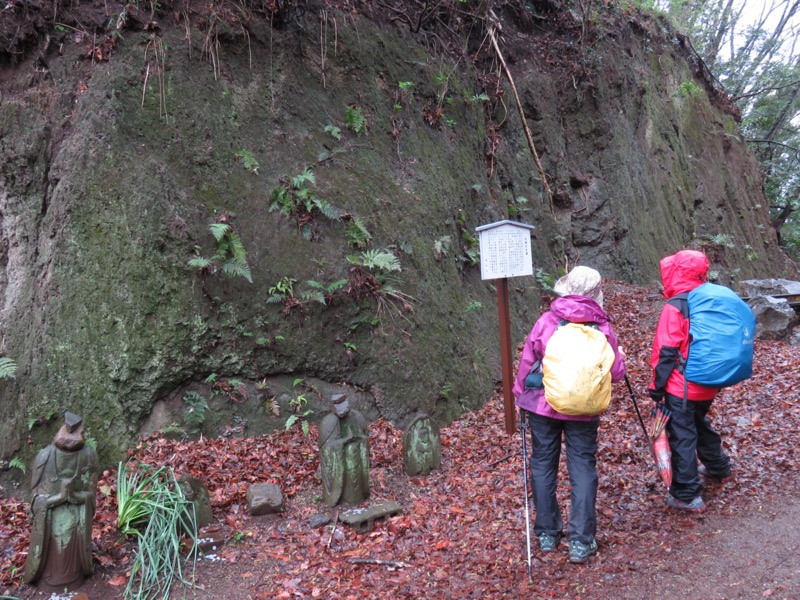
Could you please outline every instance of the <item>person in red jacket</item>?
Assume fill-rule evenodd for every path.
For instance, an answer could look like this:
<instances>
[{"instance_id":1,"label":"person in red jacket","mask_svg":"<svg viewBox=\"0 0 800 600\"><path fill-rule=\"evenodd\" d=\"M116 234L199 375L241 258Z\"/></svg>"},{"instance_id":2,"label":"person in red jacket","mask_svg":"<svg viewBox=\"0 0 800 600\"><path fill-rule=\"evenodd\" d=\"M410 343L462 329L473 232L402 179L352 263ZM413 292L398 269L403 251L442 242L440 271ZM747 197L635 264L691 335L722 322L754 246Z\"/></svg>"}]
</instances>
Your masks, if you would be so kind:
<instances>
[{"instance_id":1,"label":"person in red jacket","mask_svg":"<svg viewBox=\"0 0 800 600\"><path fill-rule=\"evenodd\" d=\"M706 281L709 268L708 258L701 252L692 250L682 250L659 261L664 289L663 294L668 301L661 312L656 331L651 356L652 380L648 390L650 397L657 403L663 402L671 415L666 427L672 456L671 460L673 473L667 504L673 508L695 512L703 512L706 506L700 494L702 488L698 466L698 459L708 476L722 479L731 476L730 460L723 449L720 436L711 425L708 414L713 401L719 390L684 381L680 363L687 358L690 340L687 296L689 292Z\"/></svg>"}]
</instances>

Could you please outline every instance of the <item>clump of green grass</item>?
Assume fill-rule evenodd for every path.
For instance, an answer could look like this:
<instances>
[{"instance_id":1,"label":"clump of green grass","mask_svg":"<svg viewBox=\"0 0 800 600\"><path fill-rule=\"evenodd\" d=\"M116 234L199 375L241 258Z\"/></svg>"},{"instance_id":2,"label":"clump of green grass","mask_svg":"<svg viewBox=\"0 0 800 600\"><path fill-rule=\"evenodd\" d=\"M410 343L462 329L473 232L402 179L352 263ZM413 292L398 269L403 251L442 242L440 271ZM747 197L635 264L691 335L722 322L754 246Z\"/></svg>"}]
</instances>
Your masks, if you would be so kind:
<instances>
[{"instance_id":1,"label":"clump of green grass","mask_svg":"<svg viewBox=\"0 0 800 600\"><path fill-rule=\"evenodd\" d=\"M124 464L120 461L118 469L117 490L118 514L117 527L122 534L135 537L137 542L128 582L125 592L125 599L146 600L170 597L170 591L176 581L193 588L197 554L197 529L194 505L185 497L172 469L166 466L158 468L139 462ZM185 534L189 539L185 541L188 551L184 558L181 554ZM191 568L191 573L184 573L184 566L187 562Z\"/></svg>"}]
</instances>

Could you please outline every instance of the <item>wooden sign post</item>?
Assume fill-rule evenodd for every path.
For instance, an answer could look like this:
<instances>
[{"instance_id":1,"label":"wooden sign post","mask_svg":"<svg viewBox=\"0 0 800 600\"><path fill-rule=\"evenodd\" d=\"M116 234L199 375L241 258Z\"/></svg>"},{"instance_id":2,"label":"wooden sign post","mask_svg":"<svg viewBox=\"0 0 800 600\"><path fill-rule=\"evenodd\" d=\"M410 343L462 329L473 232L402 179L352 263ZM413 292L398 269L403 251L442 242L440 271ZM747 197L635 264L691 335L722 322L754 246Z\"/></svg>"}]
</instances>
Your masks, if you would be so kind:
<instances>
[{"instance_id":1,"label":"wooden sign post","mask_svg":"<svg viewBox=\"0 0 800 600\"><path fill-rule=\"evenodd\" d=\"M496 280L500 341L501 367L503 387L505 427L507 434L512 435L516 429L514 403L512 391L513 371L513 359L510 326L508 283L507 278L534 274L531 247L531 231L535 226L508 220L504 220L476 228L479 238L481 262L481 278L485 280L492 279Z\"/></svg>"}]
</instances>

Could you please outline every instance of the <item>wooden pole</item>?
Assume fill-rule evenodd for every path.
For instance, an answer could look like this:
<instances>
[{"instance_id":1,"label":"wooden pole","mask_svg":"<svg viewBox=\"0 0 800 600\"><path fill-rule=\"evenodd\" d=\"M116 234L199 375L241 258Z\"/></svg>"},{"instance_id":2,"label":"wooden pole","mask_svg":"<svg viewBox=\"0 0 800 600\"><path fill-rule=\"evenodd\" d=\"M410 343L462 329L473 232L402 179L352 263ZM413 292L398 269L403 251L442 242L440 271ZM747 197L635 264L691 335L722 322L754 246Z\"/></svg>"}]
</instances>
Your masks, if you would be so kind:
<instances>
[{"instance_id":1,"label":"wooden pole","mask_svg":"<svg viewBox=\"0 0 800 600\"><path fill-rule=\"evenodd\" d=\"M505 426L507 434L512 435L515 431L515 415L514 402L512 390L513 372L512 346L511 341L509 307L508 278L496 279L499 322L500 330L501 367L503 390Z\"/></svg>"}]
</instances>

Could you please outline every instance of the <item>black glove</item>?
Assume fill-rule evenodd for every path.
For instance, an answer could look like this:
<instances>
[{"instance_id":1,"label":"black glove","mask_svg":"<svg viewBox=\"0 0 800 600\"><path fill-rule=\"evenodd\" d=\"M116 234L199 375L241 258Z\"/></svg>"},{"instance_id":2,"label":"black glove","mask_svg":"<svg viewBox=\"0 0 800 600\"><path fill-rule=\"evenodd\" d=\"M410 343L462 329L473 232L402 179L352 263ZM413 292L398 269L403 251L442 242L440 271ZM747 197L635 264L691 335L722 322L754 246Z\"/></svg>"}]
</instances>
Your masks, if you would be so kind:
<instances>
[{"instance_id":1,"label":"black glove","mask_svg":"<svg viewBox=\"0 0 800 600\"><path fill-rule=\"evenodd\" d=\"M659 403L663 401L664 396L665 392L663 391L648 389L648 393L650 397L654 402Z\"/></svg>"}]
</instances>

